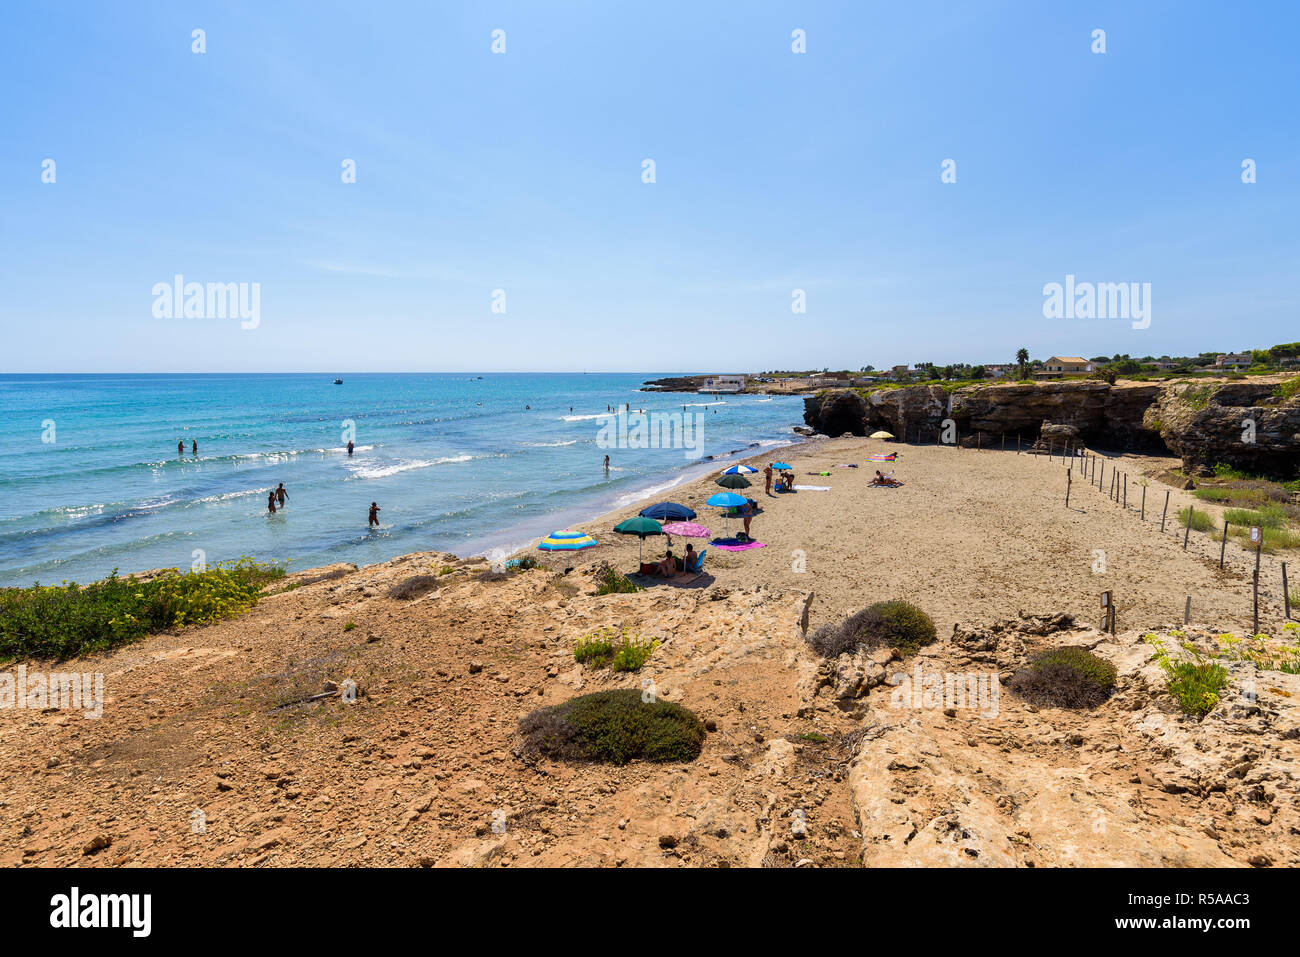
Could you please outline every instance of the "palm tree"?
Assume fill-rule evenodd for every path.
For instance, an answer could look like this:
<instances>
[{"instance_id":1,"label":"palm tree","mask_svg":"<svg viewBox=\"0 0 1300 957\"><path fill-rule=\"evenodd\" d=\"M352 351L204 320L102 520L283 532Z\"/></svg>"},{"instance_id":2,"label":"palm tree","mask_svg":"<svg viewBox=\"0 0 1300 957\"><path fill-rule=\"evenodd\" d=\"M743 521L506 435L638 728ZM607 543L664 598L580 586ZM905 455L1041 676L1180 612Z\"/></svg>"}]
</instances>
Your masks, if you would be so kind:
<instances>
[{"instance_id":1,"label":"palm tree","mask_svg":"<svg viewBox=\"0 0 1300 957\"><path fill-rule=\"evenodd\" d=\"M1028 350L1025 348L1020 348L1016 354L1016 359L1019 366L1019 378L1025 379L1025 369L1030 357Z\"/></svg>"}]
</instances>

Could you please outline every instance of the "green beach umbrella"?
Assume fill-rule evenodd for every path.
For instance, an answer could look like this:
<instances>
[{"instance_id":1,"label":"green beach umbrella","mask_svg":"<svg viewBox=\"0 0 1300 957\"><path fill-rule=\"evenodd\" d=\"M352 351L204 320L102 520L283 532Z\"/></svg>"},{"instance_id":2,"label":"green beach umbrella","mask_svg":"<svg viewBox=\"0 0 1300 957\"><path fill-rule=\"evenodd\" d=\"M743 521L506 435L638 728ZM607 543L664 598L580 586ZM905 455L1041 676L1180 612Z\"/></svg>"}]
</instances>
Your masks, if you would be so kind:
<instances>
[{"instance_id":1,"label":"green beach umbrella","mask_svg":"<svg viewBox=\"0 0 1300 957\"><path fill-rule=\"evenodd\" d=\"M642 554L645 536L651 535L662 535L663 531L661 523L652 519L637 516L625 520L614 527L613 531L620 534L640 536L641 544L639 550L639 560Z\"/></svg>"},{"instance_id":2,"label":"green beach umbrella","mask_svg":"<svg viewBox=\"0 0 1300 957\"><path fill-rule=\"evenodd\" d=\"M742 475L736 474L725 474L719 478L715 479L715 484L725 488L734 489L751 487L752 483Z\"/></svg>"}]
</instances>

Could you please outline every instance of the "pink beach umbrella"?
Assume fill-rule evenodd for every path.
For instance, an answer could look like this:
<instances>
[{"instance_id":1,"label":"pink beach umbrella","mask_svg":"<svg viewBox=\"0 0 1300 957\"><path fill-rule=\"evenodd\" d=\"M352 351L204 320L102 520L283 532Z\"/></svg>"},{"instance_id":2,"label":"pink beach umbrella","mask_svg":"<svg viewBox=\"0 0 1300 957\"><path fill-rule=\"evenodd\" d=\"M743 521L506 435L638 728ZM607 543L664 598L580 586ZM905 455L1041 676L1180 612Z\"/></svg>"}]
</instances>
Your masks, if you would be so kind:
<instances>
[{"instance_id":1,"label":"pink beach umbrella","mask_svg":"<svg viewBox=\"0 0 1300 957\"><path fill-rule=\"evenodd\" d=\"M699 524L688 522L675 522L662 525L665 536L677 536L685 538L709 538L711 534L708 528Z\"/></svg>"}]
</instances>

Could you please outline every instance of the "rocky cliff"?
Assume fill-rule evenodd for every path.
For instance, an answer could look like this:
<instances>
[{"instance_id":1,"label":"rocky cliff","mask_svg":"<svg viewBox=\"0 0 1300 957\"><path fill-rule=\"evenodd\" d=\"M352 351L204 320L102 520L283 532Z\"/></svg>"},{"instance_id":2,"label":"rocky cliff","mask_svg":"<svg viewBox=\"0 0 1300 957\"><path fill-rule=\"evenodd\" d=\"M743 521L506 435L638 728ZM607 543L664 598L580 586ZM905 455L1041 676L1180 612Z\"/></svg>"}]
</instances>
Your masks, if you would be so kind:
<instances>
[{"instance_id":1,"label":"rocky cliff","mask_svg":"<svg viewBox=\"0 0 1300 957\"><path fill-rule=\"evenodd\" d=\"M1089 380L962 387L951 391L936 385L886 389L864 394L851 390L831 390L805 399L805 422L819 432L834 436L848 432L861 436L882 428L908 441L936 441L948 419L954 424L956 440L965 445L992 445L1018 436L1023 443L1034 443L1048 426L1077 436L1083 442L1108 449L1166 451L1181 456L1189 469L1224 463L1253 472L1293 477L1300 462L1300 397L1282 398L1278 393L1279 379L1271 378L1243 382L1109 383Z\"/></svg>"}]
</instances>

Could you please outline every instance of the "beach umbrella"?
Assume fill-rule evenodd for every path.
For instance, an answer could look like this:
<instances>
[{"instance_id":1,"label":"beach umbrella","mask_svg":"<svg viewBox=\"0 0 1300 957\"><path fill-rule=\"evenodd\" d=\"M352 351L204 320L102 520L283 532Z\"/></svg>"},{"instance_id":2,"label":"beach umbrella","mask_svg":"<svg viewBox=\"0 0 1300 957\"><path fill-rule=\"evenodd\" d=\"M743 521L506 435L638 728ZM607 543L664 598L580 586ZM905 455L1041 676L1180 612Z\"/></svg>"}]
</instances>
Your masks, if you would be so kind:
<instances>
[{"instance_id":1,"label":"beach umbrella","mask_svg":"<svg viewBox=\"0 0 1300 957\"><path fill-rule=\"evenodd\" d=\"M892 439L896 436L886 431L881 430L875 432L870 435L870 438L875 439Z\"/></svg>"},{"instance_id":2,"label":"beach umbrella","mask_svg":"<svg viewBox=\"0 0 1300 957\"><path fill-rule=\"evenodd\" d=\"M664 521L686 521L696 518L696 512L685 505L665 501L643 508L639 514L643 517Z\"/></svg>"},{"instance_id":3,"label":"beach umbrella","mask_svg":"<svg viewBox=\"0 0 1300 957\"><path fill-rule=\"evenodd\" d=\"M750 487L752 483L742 476L733 474L724 474L721 478L715 479L715 483L722 487L733 489Z\"/></svg>"},{"instance_id":4,"label":"beach umbrella","mask_svg":"<svg viewBox=\"0 0 1300 957\"><path fill-rule=\"evenodd\" d=\"M726 493L718 493L705 500L708 505L727 509L744 505L748 500L744 497L727 491ZM724 511L724 535L729 529L728 515Z\"/></svg>"},{"instance_id":5,"label":"beach umbrella","mask_svg":"<svg viewBox=\"0 0 1300 957\"><path fill-rule=\"evenodd\" d=\"M708 528L700 524L688 522L675 522L662 525L663 534L670 536L674 535L686 538L709 538L711 533Z\"/></svg>"},{"instance_id":6,"label":"beach umbrella","mask_svg":"<svg viewBox=\"0 0 1300 957\"><path fill-rule=\"evenodd\" d=\"M659 522L649 518L639 516L625 520L614 527L615 532L621 534L634 534L639 536L641 543L639 550L639 557L642 556L644 540L647 535L656 535L663 534L662 526Z\"/></svg>"},{"instance_id":7,"label":"beach umbrella","mask_svg":"<svg viewBox=\"0 0 1300 957\"><path fill-rule=\"evenodd\" d=\"M737 464L723 471L722 475L740 475L757 473L758 469L742 464Z\"/></svg>"},{"instance_id":8,"label":"beach umbrella","mask_svg":"<svg viewBox=\"0 0 1300 957\"><path fill-rule=\"evenodd\" d=\"M777 462L779 463L774 463L771 467L775 470L793 470L793 466L787 463L781 462Z\"/></svg>"},{"instance_id":9,"label":"beach umbrella","mask_svg":"<svg viewBox=\"0 0 1300 957\"><path fill-rule=\"evenodd\" d=\"M597 545L597 541L594 537L582 532L570 530L562 530L553 532L542 540L538 546L539 550L555 551L566 550L576 550Z\"/></svg>"}]
</instances>

